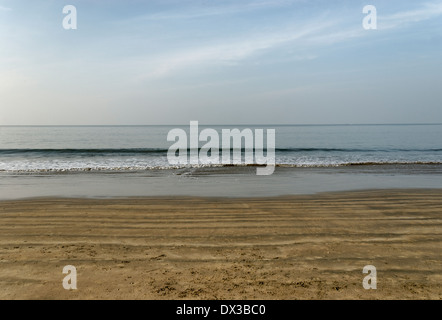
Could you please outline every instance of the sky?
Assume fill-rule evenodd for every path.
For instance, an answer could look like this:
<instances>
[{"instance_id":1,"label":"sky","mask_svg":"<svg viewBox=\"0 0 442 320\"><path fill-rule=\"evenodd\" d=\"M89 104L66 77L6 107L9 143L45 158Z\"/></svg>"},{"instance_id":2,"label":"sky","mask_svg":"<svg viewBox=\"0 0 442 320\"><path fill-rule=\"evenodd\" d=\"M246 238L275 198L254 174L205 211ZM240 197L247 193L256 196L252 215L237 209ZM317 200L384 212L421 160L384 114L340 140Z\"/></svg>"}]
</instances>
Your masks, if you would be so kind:
<instances>
[{"instance_id":1,"label":"sky","mask_svg":"<svg viewBox=\"0 0 442 320\"><path fill-rule=\"evenodd\" d=\"M442 0L417 1L399 0L366 1L286 0L154 0L150 1L82 0L0 0L0 125L119 125L188 124L192 119L204 124L341 124L390 123L442 123ZM367 15L362 12L365 5L375 5L377 17L377 29L364 29L362 21ZM65 29L62 22L69 14L62 13L65 5L74 5L77 12L77 29Z\"/></svg>"}]
</instances>

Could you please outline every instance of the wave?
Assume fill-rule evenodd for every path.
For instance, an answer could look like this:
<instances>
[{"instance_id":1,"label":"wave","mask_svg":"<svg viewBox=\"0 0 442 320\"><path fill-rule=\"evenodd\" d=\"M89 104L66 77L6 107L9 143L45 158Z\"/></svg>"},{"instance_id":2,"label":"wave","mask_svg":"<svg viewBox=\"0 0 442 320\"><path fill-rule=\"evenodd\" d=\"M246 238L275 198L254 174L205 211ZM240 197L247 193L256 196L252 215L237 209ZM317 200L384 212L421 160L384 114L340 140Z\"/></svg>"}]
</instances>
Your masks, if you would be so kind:
<instances>
[{"instance_id":1,"label":"wave","mask_svg":"<svg viewBox=\"0 0 442 320\"><path fill-rule=\"evenodd\" d=\"M52 149L48 148L40 149L0 149L0 156L5 155L45 155L49 156L54 155L87 155L91 156L98 155L160 155L167 155L169 149L161 148L84 148L76 149L72 148L62 149ZM375 148L371 149L353 148L275 148L275 152L280 153L294 153L337 152L357 153L374 152L442 152L442 148L416 149L397 148L385 149L379 149ZM187 151L189 153L193 150L201 151L201 148L197 149L192 149L188 148ZM241 148L242 152L251 151L251 149ZM230 152L240 150L240 149L230 148ZM222 150L220 147L220 153Z\"/></svg>"},{"instance_id":2,"label":"wave","mask_svg":"<svg viewBox=\"0 0 442 320\"><path fill-rule=\"evenodd\" d=\"M0 172L9 173L50 173L101 172L133 172L159 170L199 169L203 169L235 167L262 167L266 165L254 164L210 164L184 165L148 166L122 166L108 167L104 166L88 167L54 168L19 169L0 169ZM292 164L279 163L275 164L275 167L284 168L330 168L356 166L366 167L371 166L385 167L390 166L442 166L442 162L426 162L422 161L408 162L399 162L358 162L336 163L326 163L322 164L318 163Z\"/></svg>"},{"instance_id":3,"label":"wave","mask_svg":"<svg viewBox=\"0 0 442 320\"><path fill-rule=\"evenodd\" d=\"M93 148L75 149L71 149L66 149L0 149L0 155L19 155L23 154L48 155L101 155L124 154L160 154L167 153L168 149L154 148L121 148L123 149L115 148L103 148L99 149Z\"/></svg>"},{"instance_id":4,"label":"wave","mask_svg":"<svg viewBox=\"0 0 442 320\"><path fill-rule=\"evenodd\" d=\"M383 149L375 148L371 149L351 148L279 148L274 151L283 152L442 152L441 148L417 149L397 148Z\"/></svg>"},{"instance_id":5,"label":"wave","mask_svg":"<svg viewBox=\"0 0 442 320\"><path fill-rule=\"evenodd\" d=\"M359 166L390 166L399 165L403 166L412 165L442 165L442 162L430 161L378 161L380 162L374 161L367 162L353 162L333 163L319 164L315 163L299 164L276 164L276 167L280 167L307 168L307 167L318 168L336 167Z\"/></svg>"}]
</instances>

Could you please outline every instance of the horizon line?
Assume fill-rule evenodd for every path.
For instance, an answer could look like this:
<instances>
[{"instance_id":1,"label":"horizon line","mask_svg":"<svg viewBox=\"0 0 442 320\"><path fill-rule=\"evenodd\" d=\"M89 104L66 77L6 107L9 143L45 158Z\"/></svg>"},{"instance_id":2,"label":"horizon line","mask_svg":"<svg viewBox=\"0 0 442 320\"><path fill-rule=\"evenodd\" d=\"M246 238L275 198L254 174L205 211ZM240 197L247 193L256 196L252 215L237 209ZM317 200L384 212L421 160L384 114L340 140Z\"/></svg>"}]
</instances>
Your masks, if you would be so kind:
<instances>
[{"instance_id":1,"label":"horizon line","mask_svg":"<svg viewBox=\"0 0 442 320\"><path fill-rule=\"evenodd\" d=\"M260 124L205 124L198 123L204 126L375 126L402 125L442 125L442 121L438 123L337 123L335 124L331 123L327 124L327 123L322 124L318 123L302 124ZM189 123L183 124L91 124L87 125L75 124L62 124L58 125L50 124L22 124L4 125L0 124L0 127L131 127L154 126L189 126L190 120ZM197 121L196 119L191 121Z\"/></svg>"}]
</instances>

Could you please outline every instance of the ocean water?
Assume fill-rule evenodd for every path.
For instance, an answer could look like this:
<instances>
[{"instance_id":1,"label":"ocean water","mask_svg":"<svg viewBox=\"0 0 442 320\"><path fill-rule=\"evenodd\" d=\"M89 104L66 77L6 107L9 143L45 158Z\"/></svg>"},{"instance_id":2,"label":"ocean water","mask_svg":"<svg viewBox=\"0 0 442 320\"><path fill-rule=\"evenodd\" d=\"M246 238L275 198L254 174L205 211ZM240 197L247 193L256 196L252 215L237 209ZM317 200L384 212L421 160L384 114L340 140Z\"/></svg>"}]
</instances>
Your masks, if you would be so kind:
<instances>
[{"instance_id":1,"label":"ocean water","mask_svg":"<svg viewBox=\"0 0 442 320\"><path fill-rule=\"evenodd\" d=\"M123 172L149 170L167 170L190 166L169 164L167 157L168 148L174 143L166 140L170 129L181 128L189 133L189 126L75 126L45 127L2 126L0 130L0 172L24 172L111 171ZM209 126L221 133L221 129L275 129L276 135L275 157L277 166L296 167L336 167L354 165L387 165L398 164L409 165L442 164L442 125L296 125L292 126ZM208 167L217 165L200 164L192 166ZM200 125L200 130L209 127ZM205 144L201 141L200 148Z\"/></svg>"},{"instance_id":2,"label":"ocean water","mask_svg":"<svg viewBox=\"0 0 442 320\"><path fill-rule=\"evenodd\" d=\"M275 156L277 165L273 174L268 176L256 176L256 168L252 166L226 166L205 164L191 165L170 165L167 159L168 148L175 142L166 141L170 129L181 128L189 133L189 126L66 126L46 127L0 126L0 200L48 196L73 197L171 196L214 196L241 197L270 196L350 190L391 188L442 188L442 125L328 125L260 126L204 126L200 124L200 130L210 127L221 133L221 129L276 129Z\"/></svg>"}]
</instances>

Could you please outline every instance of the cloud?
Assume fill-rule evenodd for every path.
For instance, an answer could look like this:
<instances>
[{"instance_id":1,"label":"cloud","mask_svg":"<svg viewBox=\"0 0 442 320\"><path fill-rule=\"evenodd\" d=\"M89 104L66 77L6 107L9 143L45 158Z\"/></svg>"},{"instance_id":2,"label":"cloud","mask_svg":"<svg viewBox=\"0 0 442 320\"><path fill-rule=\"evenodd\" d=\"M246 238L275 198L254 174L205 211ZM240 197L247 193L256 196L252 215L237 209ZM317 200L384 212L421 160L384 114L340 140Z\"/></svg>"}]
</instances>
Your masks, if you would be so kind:
<instances>
[{"instance_id":1,"label":"cloud","mask_svg":"<svg viewBox=\"0 0 442 320\"><path fill-rule=\"evenodd\" d=\"M442 13L442 3L439 2L435 3L426 3L420 8L412 10L399 12L394 14L383 16L378 14L378 24L379 28L386 29L396 28L410 23L413 23L431 19L440 16Z\"/></svg>"},{"instance_id":2,"label":"cloud","mask_svg":"<svg viewBox=\"0 0 442 320\"><path fill-rule=\"evenodd\" d=\"M301 0L280 0L278 1L274 0L272 1L254 1L250 2L242 1L238 1L231 4L226 4L222 6L214 6L203 8L200 7L189 10L177 12L161 12L142 16L137 18L143 20L169 20L188 19L192 19L216 16L231 15L250 11L266 9L268 8L286 6Z\"/></svg>"},{"instance_id":3,"label":"cloud","mask_svg":"<svg viewBox=\"0 0 442 320\"><path fill-rule=\"evenodd\" d=\"M11 8L0 6L0 11L12 11L12 8Z\"/></svg>"},{"instance_id":4,"label":"cloud","mask_svg":"<svg viewBox=\"0 0 442 320\"><path fill-rule=\"evenodd\" d=\"M304 24L293 26L284 30L279 29L265 34L249 34L233 39L224 39L217 44L210 45L193 48L182 49L178 52L164 54L159 57L152 57L140 62L140 69L146 71L141 78L147 79L167 76L178 70L194 66L223 65L234 64L260 53L275 49L284 45L296 43L298 48L305 50L316 50L320 47L362 38L369 34L360 23L355 24L329 13L315 20ZM442 3L427 3L416 9L382 16L378 13L378 29L396 29L410 23L431 19L442 14ZM313 52L303 56L317 58L317 54ZM259 2L263 7L267 2Z\"/></svg>"},{"instance_id":5,"label":"cloud","mask_svg":"<svg viewBox=\"0 0 442 320\"><path fill-rule=\"evenodd\" d=\"M231 64L242 60L260 52L284 45L294 41L306 38L329 27L329 22L308 25L301 29L294 29L283 32L277 32L264 35L256 35L256 36L227 41L216 45L206 46L188 50L162 57L153 63L155 66L152 71L145 75L148 78L165 76L176 70L197 64L201 65L217 63ZM307 55L304 59L312 59L312 55ZM298 56L298 61L302 58Z\"/></svg>"},{"instance_id":6,"label":"cloud","mask_svg":"<svg viewBox=\"0 0 442 320\"><path fill-rule=\"evenodd\" d=\"M351 39L355 39L360 38L367 34L367 31L363 29L358 27L351 29L346 30L346 28L342 31L329 32L317 35L308 39L309 43L316 45L322 46L327 45L331 45L333 44L347 41Z\"/></svg>"}]
</instances>

